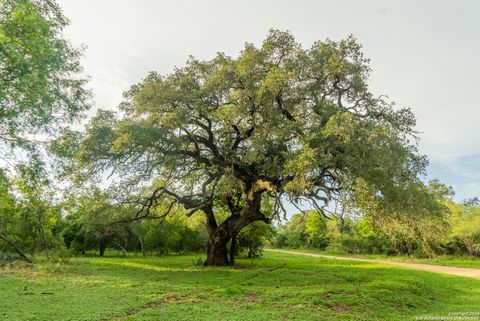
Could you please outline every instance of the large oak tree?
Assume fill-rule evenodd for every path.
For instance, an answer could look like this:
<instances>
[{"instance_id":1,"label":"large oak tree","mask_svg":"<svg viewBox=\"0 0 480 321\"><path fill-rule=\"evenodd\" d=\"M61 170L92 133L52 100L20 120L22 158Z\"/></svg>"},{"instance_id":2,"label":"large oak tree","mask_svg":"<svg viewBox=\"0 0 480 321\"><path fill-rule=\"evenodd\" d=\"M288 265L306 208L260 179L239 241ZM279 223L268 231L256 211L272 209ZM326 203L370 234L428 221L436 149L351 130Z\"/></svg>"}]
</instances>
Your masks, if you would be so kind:
<instances>
[{"instance_id":1,"label":"large oak tree","mask_svg":"<svg viewBox=\"0 0 480 321\"><path fill-rule=\"evenodd\" d=\"M84 174L90 175L113 170L113 184L118 196L135 193L143 195L135 220L150 215L151 207L162 206L166 212L180 204L190 215L200 210L205 215L209 234L206 265L228 265L227 244L242 228L255 221L269 222L283 212L283 203L288 202L299 206L308 204L327 217L331 215L328 204L342 195L355 196L359 189L387 202L395 203L399 191L419 182L417 177L424 169L427 160L417 152L414 132L415 118L408 109L396 109L384 97L375 97L368 88L369 64L362 54L360 46L353 37L337 42L328 40L315 42L309 49L303 49L288 32L272 30L260 48L248 43L236 59L219 52L212 60L202 61L190 58L184 67L177 68L171 74L163 75L153 72L126 93L119 118L112 112L102 111L91 121L77 155ZM229 216L221 222L214 212L219 208L228 209ZM263 208L266 201L274 203L274 215L266 215Z\"/></svg>"}]
</instances>

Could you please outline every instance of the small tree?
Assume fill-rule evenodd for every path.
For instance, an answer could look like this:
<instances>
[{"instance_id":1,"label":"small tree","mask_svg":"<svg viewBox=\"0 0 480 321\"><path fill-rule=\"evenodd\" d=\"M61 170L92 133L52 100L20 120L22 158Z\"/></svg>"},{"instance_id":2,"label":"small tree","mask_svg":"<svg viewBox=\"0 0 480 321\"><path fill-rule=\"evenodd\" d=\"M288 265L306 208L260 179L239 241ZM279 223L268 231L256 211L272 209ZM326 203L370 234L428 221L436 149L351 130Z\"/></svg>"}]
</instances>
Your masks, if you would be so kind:
<instances>
[{"instance_id":1,"label":"small tree","mask_svg":"<svg viewBox=\"0 0 480 321\"><path fill-rule=\"evenodd\" d=\"M23 259L29 262L33 261L25 254L25 247L22 243L20 237L22 234L22 224L18 224L20 217L17 207L16 200L13 194L13 189L12 184L3 171L0 171L0 252L7 252L11 251L15 252Z\"/></svg>"},{"instance_id":2,"label":"small tree","mask_svg":"<svg viewBox=\"0 0 480 321\"><path fill-rule=\"evenodd\" d=\"M235 238L232 238L232 245L236 251L235 255L240 252L246 252L246 256L249 258L259 257L261 254L261 250L265 243L267 241L273 237L273 231L271 226L261 221L256 221L247 226L241 230ZM234 260L234 255L230 255L230 260Z\"/></svg>"},{"instance_id":3,"label":"small tree","mask_svg":"<svg viewBox=\"0 0 480 321\"><path fill-rule=\"evenodd\" d=\"M27 254L32 256L39 250L48 255L49 250L58 249L61 245L57 231L57 225L61 216L61 204L54 197L54 192L46 175L41 169L35 170L31 167L25 166L18 166L18 176L10 180L4 175L0 176L1 185L0 192L0 249L16 252L23 259L30 262L32 259Z\"/></svg>"},{"instance_id":4,"label":"small tree","mask_svg":"<svg viewBox=\"0 0 480 321\"><path fill-rule=\"evenodd\" d=\"M344 189L356 194L360 188L383 199L394 207L402 204L389 196L409 182L418 181L417 176L425 167L426 159L418 154L412 138L415 119L408 109L395 110L384 98L372 96L367 84L369 72L368 60L363 57L360 46L353 37L337 42L328 40L315 42L311 48L303 49L289 33L272 30L260 48L248 43L236 59L221 53L211 60L201 61L191 58L185 66L168 75L150 74L140 83L131 87L120 107L123 116L117 118L113 112L101 111L90 123L76 155L85 176L96 176L103 171L114 171L117 197L142 190L144 198L139 201L140 209L134 219L148 216L151 208L159 204L181 204L190 215L200 210L205 214L209 236L205 265L228 265L227 243L244 228L255 221L269 222L284 212L282 202L287 200L294 204L308 203L323 215L330 217L326 205ZM218 223L214 213L218 206L227 206L230 214L223 222ZM275 203L273 216L266 215L263 210L265 197Z\"/></svg>"},{"instance_id":5,"label":"small tree","mask_svg":"<svg viewBox=\"0 0 480 321\"><path fill-rule=\"evenodd\" d=\"M463 254L465 252L470 255L480 256L480 204L477 202L464 202L464 204L457 204L452 202L448 202L447 205L451 213L449 218L449 222L452 228L450 238L451 243L450 247L456 245L460 248L454 249Z\"/></svg>"},{"instance_id":6,"label":"small tree","mask_svg":"<svg viewBox=\"0 0 480 321\"><path fill-rule=\"evenodd\" d=\"M108 194L102 192L96 188L95 187L71 201L67 210L68 214L65 218L66 222L68 223L63 232L64 241L67 247L83 254L85 250L94 248L99 250L99 256L103 256L108 246L116 247L126 254L126 244L128 240L133 234L133 230L128 222L123 222L131 210L128 206L120 206L111 202Z\"/></svg>"},{"instance_id":7,"label":"small tree","mask_svg":"<svg viewBox=\"0 0 480 321\"><path fill-rule=\"evenodd\" d=\"M59 7L54 0L0 0L0 168L7 169L9 164L18 164L17 151L21 150L22 159L28 156L29 164L36 169L43 165L39 156L44 141L77 118L89 107L87 101L90 94L84 87L86 80L80 76L81 68L79 61L81 51L74 48L62 35L63 28L68 25L68 21L63 15ZM37 230L36 236L41 236L42 247L46 249L48 230L44 230L41 220L48 219L58 208L49 209L35 206L44 201L34 190L29 190L21 207L25 210L23 217L19 212L15 212L16 220L11 215L8 220L1 219L4 224L1 238L25 259L29 260L22 252L27 236L22 237L14 233L31 223L34 216L38 219L32 228ZM8 215L8 212L1 212L0 216ZM9 228L4 227L7 220Z\"/></svg>"},{"instance_id":8,"label":"small tree","mask_svg":"<svg viewBox=\"0 0 480 321\"><path fill-rule=\"evenodd\" d=\"M62 36L62 30L69 23L54 0L0 0L0 154L6 159L13 149L21 147L28 151L35 151L39 145L34 143L39 134L51 134L77 117L80 113L88 108L87 100L90 93L84 89L85 80L78 76L81 71L79 60L81 51L73 48Z\"/></svg>"},{"instance_id":9,"label":"small tree","mask_svg":"<svg viewBox=\"0 0 480 321\"><path fill-rule=\"evenodd\" d=\"M325 249L328 245L329 242L327 234L327 225L326 218L317 211L310 211L306 219L305 226L305 230L308 235L309 245L316 248Z\"/></svg>"}]
</instances>

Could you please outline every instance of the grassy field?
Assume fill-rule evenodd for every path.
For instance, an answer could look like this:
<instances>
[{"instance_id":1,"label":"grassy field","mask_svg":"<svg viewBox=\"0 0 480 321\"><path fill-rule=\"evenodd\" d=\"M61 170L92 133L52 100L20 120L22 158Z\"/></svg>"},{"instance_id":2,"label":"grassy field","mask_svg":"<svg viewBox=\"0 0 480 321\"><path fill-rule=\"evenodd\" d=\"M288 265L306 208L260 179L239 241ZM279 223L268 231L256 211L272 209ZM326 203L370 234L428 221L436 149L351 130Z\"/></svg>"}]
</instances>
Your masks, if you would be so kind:
<instances>
[{"instance_id":1,"label":"grassy field","mask_svg":"<svg viewBox=\"0 0 480 321\"><path fill-rule=\"evenodd\" d=\"M395 262L414 263L429 264L446 266L450 266L472 268L480 268L480 259L472 256L439 256L435 258L418 258L399 255L394 256L390 256L383 254L355 254L339 252L333 252L313 249L311 248L298 248L296 249L287 249L285 250L326 255L359 258L363 258L376 260L397 261Z\"/></svg>"},{"instance_id":2,"label":"grassy field","mask_svg":"<svg viewBox=\"0 0 480 321\"><path fill-rule=\"evenodd\" d=\"M377 264L331 260L276 253L265 252L264 257L259 259L240 259L234 268L206 268L198 265L199 256L175 256L143 258L124 258L118 257L73 259L68 263L40 263L32 267L5 267L0 269L0 320L76 320L201 320L303 320L411 320L423 316L446 316L450 312L480 311L480 281L403 269Z\"/></svg>"}]
</instances>

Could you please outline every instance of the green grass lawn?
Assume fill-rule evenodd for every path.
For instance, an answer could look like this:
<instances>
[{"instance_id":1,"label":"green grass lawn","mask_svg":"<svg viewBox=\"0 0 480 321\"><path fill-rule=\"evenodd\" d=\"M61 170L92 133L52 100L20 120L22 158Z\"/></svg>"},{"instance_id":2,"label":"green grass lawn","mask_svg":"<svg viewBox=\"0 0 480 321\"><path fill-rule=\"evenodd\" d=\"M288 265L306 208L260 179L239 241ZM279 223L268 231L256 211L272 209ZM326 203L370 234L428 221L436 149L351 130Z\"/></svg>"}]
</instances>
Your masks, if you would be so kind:
<instances>
[{"instance_id":1,"label":"green grass lawn","mask_svg":"<svg viewBox=\"0 0 480 321\"><path fill-rule=\"evenodd\" d=\"M356 254L340 252L332 252L316 249L308 248L286 249L284 250L319 254L326 255L347 257L362 258L377 260L395 261L397 262L412 263L427 264L448 266L472 268L480 268L480 258L469 256L439 256L435 258L418 258L399 255L390 256L383 254Z\"/></svg>"},{"instance_id":2,"label":"green grass lawn","mask_svg":"<svg viewBox=\"0 0 480 321\"><path fill-rule=\"evenodd\" d=\"M257 259L240 259L234 268L201 267L196 264L198 256L175 256L143 258L122 258L118 257L73 259L68 263L39 263L33 267L0 268L0 320L76 320L186 320L191 321L244 320L413 320L418 316L445 316L450 312L468 312L480 310L480 281L368 263L343 261L265 252L264 257Z\"/></svg>"}]
</instances>

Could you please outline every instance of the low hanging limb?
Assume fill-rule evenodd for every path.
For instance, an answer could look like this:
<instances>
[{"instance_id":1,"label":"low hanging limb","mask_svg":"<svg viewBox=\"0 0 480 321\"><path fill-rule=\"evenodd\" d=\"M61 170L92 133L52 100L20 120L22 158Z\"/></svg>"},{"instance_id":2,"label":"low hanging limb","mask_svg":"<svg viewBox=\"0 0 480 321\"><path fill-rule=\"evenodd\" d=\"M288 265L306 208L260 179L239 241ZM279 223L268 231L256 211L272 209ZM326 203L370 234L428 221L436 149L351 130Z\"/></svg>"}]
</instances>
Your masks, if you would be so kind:
<instances>
[{"instance_id":1,"label":"low hanging limb","mask_svg":"<svg viewBox=\"0 0 480 321\"><path fill-rule=\"evenodd\" d=\"M169 190L164 187L159 187L154 190L150 196L142 201L135 202L141 206L132 218L125 219L116 221L109 224L106 226L123 223L128 223L144 219L149 218L151 213L151 209L159 203L157 202L166 196L171 199L167 208L162 214L154 217L156 219L163 219L171 213L177 203L178 204L182 205L185 209L190 211L185 215L192 216L196 212L203 209L206 206L212 202L212 198L208 197L202 200L196 200L192 197L181 196L172 191Z\"/></svg>"},{"instance_id":2,"label":"low hanging limb","mask_svg":"<svg viewBox=\"0 0 480 321\"><path fill-rule=\"evenodd\" d=\"M0 239L1 239L13 248L22 259L29 263L33 263L32 259L31 259L27 256L24 253L14 242L8 239L6 235L2 234L0 234Z\"/></svg>"}]
</instances>

